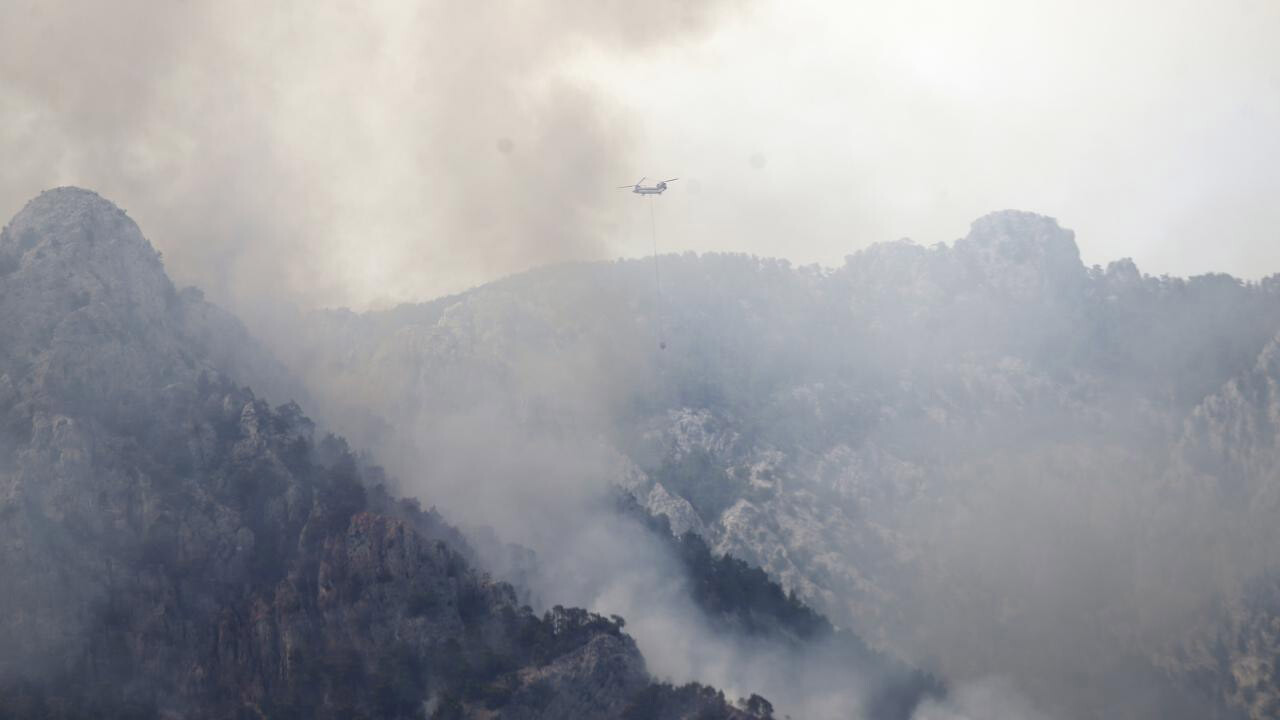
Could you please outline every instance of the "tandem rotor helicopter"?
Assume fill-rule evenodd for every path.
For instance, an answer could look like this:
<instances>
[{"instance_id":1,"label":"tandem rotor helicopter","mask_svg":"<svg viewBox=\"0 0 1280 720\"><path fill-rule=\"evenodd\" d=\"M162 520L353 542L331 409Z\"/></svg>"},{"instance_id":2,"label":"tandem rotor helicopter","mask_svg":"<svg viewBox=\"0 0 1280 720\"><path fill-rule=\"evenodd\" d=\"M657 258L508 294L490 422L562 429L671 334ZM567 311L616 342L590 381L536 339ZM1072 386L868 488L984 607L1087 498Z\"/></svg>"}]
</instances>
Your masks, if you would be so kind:
<instances>
[{"instance_id":1,"label":"tandem rotor helicopter","mask_svg":"<svg viewBox=\"0 0 1280 720\"><path fill-rule=\"evenodd\" d=\"M642 177L638 182L632 185L619 186L615 189L626 189L630 188L633 193L644 195L659 195L667 189L667 183L678 180L680 178L673 178L661 181L652 186L644 186L643 183L646 177Z\"/></svg>"},{"instance_id":2,"label":"tandem rotor helicopter","mask_svg":"<svg viewBox=\"0 0 1280 720\"><path fill-rule=\"evenodd\" d=\"M662 321L662 290L659 267L656 221L654 210L655 203L644 203L649 206L650 214L650 227L653 244L654 278L655 284L655 312L656 328L659 350L666 350L667 343ZM668 183L678 180L678 178L672 178L660 181L651 186L644 186L645 176L633 185L617 186L617 189L630 189L632 193L642 196L659 196L668 189Z\"/></svg>"}]
</instances>

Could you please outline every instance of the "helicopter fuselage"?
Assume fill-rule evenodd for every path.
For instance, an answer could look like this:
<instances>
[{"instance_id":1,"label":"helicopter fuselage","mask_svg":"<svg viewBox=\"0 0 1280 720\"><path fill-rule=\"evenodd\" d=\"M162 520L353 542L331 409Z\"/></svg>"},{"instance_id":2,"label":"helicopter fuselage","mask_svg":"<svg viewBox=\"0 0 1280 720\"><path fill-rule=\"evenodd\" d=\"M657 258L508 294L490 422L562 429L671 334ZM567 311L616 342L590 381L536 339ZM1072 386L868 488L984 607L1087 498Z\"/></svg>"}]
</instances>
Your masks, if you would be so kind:
<instances>
[{"instance_id":1,"label":"helicopter fuselage","mask_svg":"<svg viewBox=\"0 0 1280 720\"><path fill-rule=\"evenodd\" d=\"M667 189L666 183L660 183L655 186L645 186L637 185L633 187L632 192L637 194L648 195L659 195Z\"/></svg>"},{"instance_id":2,"label":"helicopter fuselage","mask_svg":"<svg viewBox=\"0 0 1280 720\"><path fill-rule=\"evenodd\" d=\"M617 189L630 189L634 194L647 195L659 195L665 191L668 187L668 183L680 178L672 178L660 181L651 186L645 186L643 183L646 177L642 177L637 183L630 185L618 186Z\"/></svg>"}]
</instances>

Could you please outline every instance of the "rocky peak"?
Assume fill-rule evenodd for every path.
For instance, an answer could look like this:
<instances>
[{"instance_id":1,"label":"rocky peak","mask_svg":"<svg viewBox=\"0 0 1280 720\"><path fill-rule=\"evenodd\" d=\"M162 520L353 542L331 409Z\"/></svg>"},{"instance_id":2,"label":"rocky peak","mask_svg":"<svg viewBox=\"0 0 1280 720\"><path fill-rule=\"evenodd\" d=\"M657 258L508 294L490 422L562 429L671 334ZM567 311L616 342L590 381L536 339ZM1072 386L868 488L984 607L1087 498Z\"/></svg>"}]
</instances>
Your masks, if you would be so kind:
<instances>
[{"instance_id":1,"label":"rocky peak","mask_svg":"<svg viewBox=\"0 0 1280 720\"><path fill-rule=\"evenodd\" d=\"M1134 261L1130 258L1123 258L1110 263L1106 266L1105 277L1110 284L1130 286L1139 284L1142 279L1142 275Z\"/></svg>"},{"instance_id":2,"label":"rocky peak","mask_svg":"<svg viewBox=\"0 0 1280 720\"><path fill-rule=\"evenodd\" d=\"M29 298L83 306L93 302L123 303L136 312L158 317L172 301L174 290L163 269L159 256L125 212L96 193L73 187L63 187L44 192L29 202L0 234L0 275L6 278L6 291L20 286Z\"/></svg>"},{"instance_id":3,"label":"rocky peak","mask_svg":"<svg viewBox=\"0 0 1280 720\"><path fill-rule=\"evenodd\" d=\"M877 243L847 257L839 274L849 281L862 296L938 302L977 290L982 294L993 294L1000 302L1013 301L1023 304L1076 296L1086 285L1088 274L1080 259L1073 232L1060 227L1055 219L1025 211L1006 210L988 214L974 221L967 236L957 240L952 247L941 244L926 248L907 239Z\"/></svg>"},{"instance_id":4,"label":"rocky peak","mask_svg":"<svg viewBox=\"0 0 1280 720\"><path fill-rule=\"evenodd\" d=\"M969 234L955 242L954 250L971 272L989 287L1012 299L1027 300L1072 293L1083 287L1087 275L1071 230L1061 228L1056 219L1025 211L1005 210L986 215L973 222Z\"/></svg>"},{"instance_id":5,"label":"rocky peak","mask_svg":"<svg viewBox=\"0 0 1280 720\"><path fill-rule=\"evenodd\" d=\"M178 299L157 255L134 222L115 205L92 192L75 188L48 190L29 202L0 234L0 374L18 375L21 370L36 368L29 378L36 387L92 395L95 388L147 385L140 378L156 376L181 351L172 328ZM68 372L73 364L79 372Z\"/></svg>"},{"instance_id":6,"label":"rocky peak","mask_svg":"<svg viewBox=\"0 0 1280 720\"><path fill-rule=\"evenodd\" d=\"M94 192L71 186L45 191L28 203L0 233L0 394L22 390L25 408L68 412L70 403L80 408L129 405L142 408L160 388L185 386L202 371L216 371L263 390L276 401L304 398L299 386L269 353L254 341L237 319L206 301L196 289L177 293L155 250L126 212Z\"/></svg>"}]
</instances>

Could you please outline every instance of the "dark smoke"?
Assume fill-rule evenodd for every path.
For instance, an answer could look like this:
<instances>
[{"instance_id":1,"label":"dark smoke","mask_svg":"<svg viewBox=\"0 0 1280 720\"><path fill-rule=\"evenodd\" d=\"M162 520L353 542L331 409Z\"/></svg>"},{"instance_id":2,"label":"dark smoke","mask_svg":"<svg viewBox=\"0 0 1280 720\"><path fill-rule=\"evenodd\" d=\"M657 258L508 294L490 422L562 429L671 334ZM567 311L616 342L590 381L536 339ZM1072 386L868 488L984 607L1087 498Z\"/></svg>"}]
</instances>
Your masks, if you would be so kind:
<instances>
[{"instance_id":1,"label":"dark smoke","mask_svg":"<svg viewBox=\"0 0 1280 720\"><path fill-rule=\"evenodd\" d=\"M634 175L632 151L644 130L590 82L574 78L568 62L589 51L634 58L706 34L735 3L628 2L474 3L160 3L129 0L112 4L8 3L0 11L0 143L7 149L0 177L0 215L11 216L25 199L48 187L70 183L91 187L115 199L138 218L180 281L198 284L219 302L261 313L263 300L289 300L304 305L385 302L421 297L423 290L455 289L541 263L607 257L605 202L618 179Z\"/></svg>"}]
</instances>

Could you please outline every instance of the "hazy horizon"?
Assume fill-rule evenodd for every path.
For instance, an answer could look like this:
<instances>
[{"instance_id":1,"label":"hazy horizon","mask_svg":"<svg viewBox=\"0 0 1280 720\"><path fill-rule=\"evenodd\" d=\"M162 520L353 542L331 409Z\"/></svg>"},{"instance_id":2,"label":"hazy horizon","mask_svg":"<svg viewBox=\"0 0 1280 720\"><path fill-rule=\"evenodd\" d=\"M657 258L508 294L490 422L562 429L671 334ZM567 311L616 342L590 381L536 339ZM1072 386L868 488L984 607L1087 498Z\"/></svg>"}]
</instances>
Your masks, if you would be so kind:
<instances>
[{"instance_id":1,"label":"hazy horizon","mask_svg":"<svg viewBox=\"0 0 1280 720\"><path fill-rule=\"evenodd\" d=\"M9 153L0 175L0 214L8 217L42 189L70 183L99 191L138 217L179 281L207 289L215 300L241 307L271 298L308 306L368 308L436 297L549 263L645 256L651 248L643 201L613 188L643 176L680 178L658 205L660 251L736 251L828 266L874 242L909 237L924 245L962 237L972 219L1010 207L1046 214L1075 230L1086 266L1132 256L1146 273L1184 276L1221 271L1251 280L1280 271L1280 162L1280 50L1268 40L1280 29L1280 6L1242 0L1225 5L983 2L960 9L938 2L854 6L781 2L479 4L467 9L376 3L357 10L336 5L160 4L138 1L108 7L7 3L0 10L0 136Z\"/></svg>"}]
</instances>

